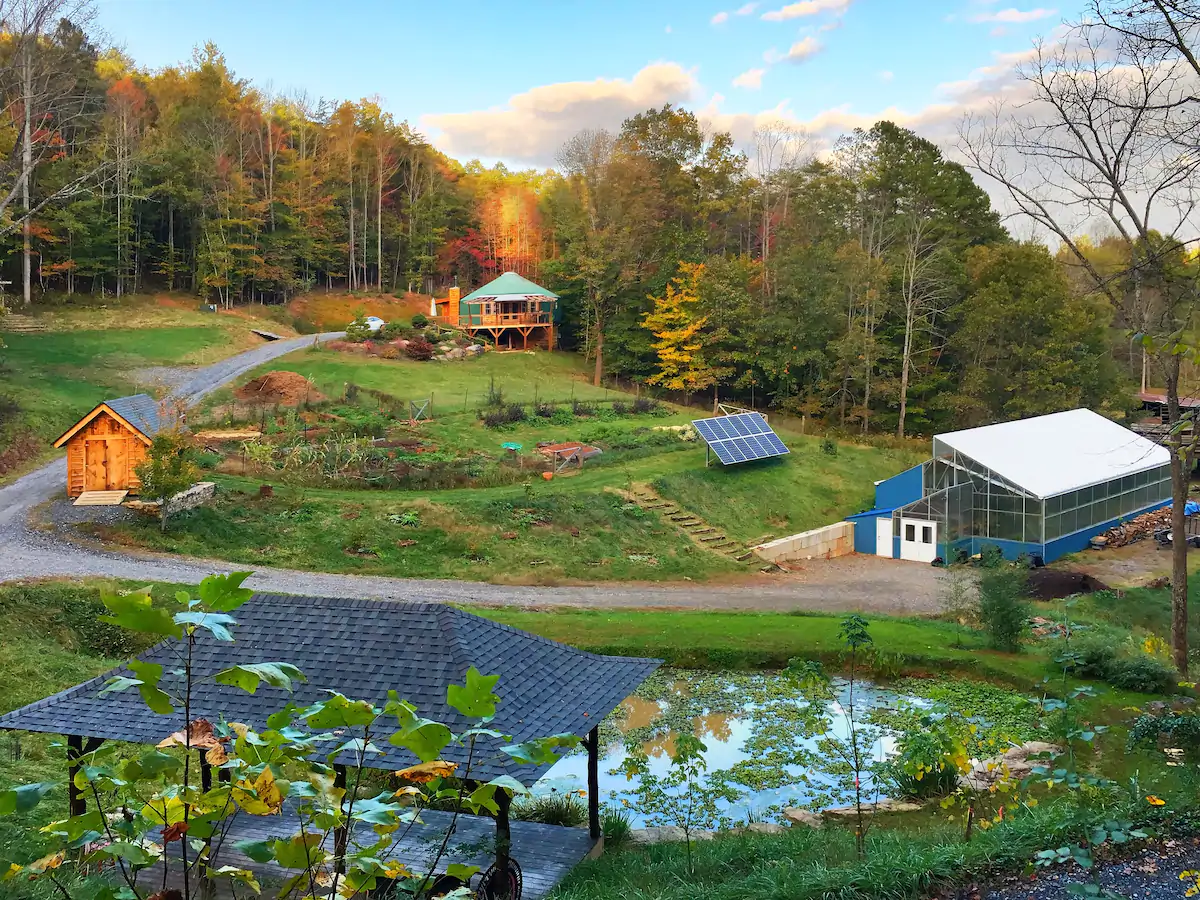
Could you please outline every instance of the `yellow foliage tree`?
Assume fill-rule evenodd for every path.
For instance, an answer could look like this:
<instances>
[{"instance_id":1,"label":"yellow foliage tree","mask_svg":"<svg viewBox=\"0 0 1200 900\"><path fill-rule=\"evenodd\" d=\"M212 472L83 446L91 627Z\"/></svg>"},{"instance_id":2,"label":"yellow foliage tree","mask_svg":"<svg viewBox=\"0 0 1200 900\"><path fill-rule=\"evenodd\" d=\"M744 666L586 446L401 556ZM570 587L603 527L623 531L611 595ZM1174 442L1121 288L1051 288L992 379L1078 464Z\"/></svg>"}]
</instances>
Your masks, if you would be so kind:
<instances>
[{"instance_id":1,"label":"yellow foliage tree","mask_svg":"<svg viewBox=\"0 0 1200 900\"><path fill-rule=\"evenodd\" d=\"M652 346L657 355L657 372L646 380L669 389L690 392L704 389L716 384L718 373L705 357L704 329L708 320L707 316L697 314L699 284L704 268L702 263L680 263L680 272L667 286L662 297L649 297L654 303L654 310L644 316L642 324L658 339Z\"/></svg>"}]
</instances>

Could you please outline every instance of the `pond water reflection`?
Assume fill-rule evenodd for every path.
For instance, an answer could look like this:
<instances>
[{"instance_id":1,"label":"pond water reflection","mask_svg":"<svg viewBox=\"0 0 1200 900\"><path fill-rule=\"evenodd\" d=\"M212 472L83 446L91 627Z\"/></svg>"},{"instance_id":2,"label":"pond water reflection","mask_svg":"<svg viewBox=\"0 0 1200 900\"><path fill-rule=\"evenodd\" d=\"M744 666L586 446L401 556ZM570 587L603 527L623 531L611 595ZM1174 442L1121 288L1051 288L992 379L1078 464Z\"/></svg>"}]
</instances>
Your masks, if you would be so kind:
<instances>
[{"instance_id":1,"label":"pond water reflection","mask_svg":"<svg viewBox=\"0 0 1200 900\"><path fill-rule=\"evenodd\" d=\"M655 676L638 694L627 699L601 727L604 750L600 765L601 803L629 806L637 827L646 824L632 793L637 786L620 771L628 756L640 748L648 757L650 772L661 777L668 772L677 734L686 728L707 746L704 754L709 784L724 784L740 795L737 800L719 802L722 815L734 823L754 817L777 818L780 807L795 806L816 810L850 803L853 778L838 757L837 741L848 747L850 686L840 679L824 686L806 685L782 675L666 672ZM904 704L924 707L928 702L859 682L854 689L855 720L862 735L860 746L870 761L877 764L895 752L896 736L888 729L867 723L870 711ZM578 751L557 763L535 786L535 793L586 789L586 754ZM874 799L877 786L871 774L863 778L864 795Z\"/></svg>"}]
</instances>

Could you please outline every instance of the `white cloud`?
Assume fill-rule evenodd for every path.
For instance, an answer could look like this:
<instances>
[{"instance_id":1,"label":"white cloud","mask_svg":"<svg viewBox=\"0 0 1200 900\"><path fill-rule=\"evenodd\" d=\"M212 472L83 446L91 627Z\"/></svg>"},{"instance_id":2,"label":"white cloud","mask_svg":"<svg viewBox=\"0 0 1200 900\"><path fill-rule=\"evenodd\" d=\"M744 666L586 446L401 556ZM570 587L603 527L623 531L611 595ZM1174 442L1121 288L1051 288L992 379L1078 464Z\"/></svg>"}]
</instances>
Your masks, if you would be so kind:
<instances>
[{"instance_id":1,"label":"white cloud","mask_svg":"<svg viewBox=\"0 0 1200 900\"><path fill-rule=\"evenodd\" d=\"M797 63L802 62L815 55L824 49L823 45L816 39L811 36L808 36L793 44L784 58L788 61Z\"/></svg>"},{"instance_id":2,"label":"white cloud","mask_svg":"<svg viewBox=\"0 0 1200 900\"><path fill-rule=\"evenodd\" d=\"M685 103L694 98L700 89L694 73L673 62L660 62L646 66L629 79L609 78L544 85L510 97L505 106L481 111L428 115L421 118L422 125L437 133L433 140L443 150L462 159L481 157L538 165L550 165L559 147L572 135L586 128L618 128L628 116L668 103Z\"/></svg>"},{"instance_id":3,"label":"white cloud","mask_svg":"<svg viewBox=\"0 0 1200 900\"><path fill-rule=\"evenodd\" d=\"M878 74L879 79L884 82L891 82L894 78L894 73L889 70L881 70Z\"/></svg>"},{"instance_id":4,"label":"white cloud","mask_svg":"<svg viewBox=\"0 0 1200 900\"><path fill-rule=\"evenodd\" d=\"M729 13L725 11L720 11L713 16L710 21L710 24L715 25L719 25L725 22L729 19Z\"/></svg>"},{"instance_id":5,"label":"white cloud","mask_svg":"<svg viewBox=\"0 0 1200 900\"><path fill-rule=\"evenodd\" d=\"M737 9L735 14L739 16L746 16L752 14L760 4L757 2L750 2Z\"/></svg>"},{"instance_id":6,"label":"white cloud","mask_svg":"<svg viewBox=\"0 0 1200 900\"><path fill-rule=\"evenodd\" d=\"M853 0L799 0L776 10L773 10L763 14L762 19L769 21L784 21L811 16L823 13L832 13L838 16L846 12Z\"/></svg>"},{"instance_id":7,"label":"white cloud","mask_svg":"<svg viewBox=\"0 0 1200 900\"><path fill-rule=\"evenodd\" d=\"M1057 9L1047 8L1036 8L1028 10L1020 10L1012 7L1004 9L981 13L974 15L971 20L978 23L1024 24L1053 16L1057 13Z\"/></svg>"},{"instance_id":8,"label":"white cloud","mask_svg":"<svg viewBox=\"0 0 1200 900\"><path fill-rule=\"evenodd\" d=\"M734 86L752 90L757 90L761 88L763 76L766 70L762 68L752 68L734 78L732 82Z\"/></svg>"}]
</instances>

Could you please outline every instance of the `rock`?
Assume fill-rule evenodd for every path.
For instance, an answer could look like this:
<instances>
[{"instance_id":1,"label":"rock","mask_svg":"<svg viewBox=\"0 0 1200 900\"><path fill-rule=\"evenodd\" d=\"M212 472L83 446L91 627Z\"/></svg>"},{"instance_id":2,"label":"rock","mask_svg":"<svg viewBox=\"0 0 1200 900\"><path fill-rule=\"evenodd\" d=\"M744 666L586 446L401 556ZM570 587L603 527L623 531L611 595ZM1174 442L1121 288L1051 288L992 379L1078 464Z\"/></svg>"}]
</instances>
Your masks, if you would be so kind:
<instances>
[{"instance_id":1,"label":"rock","mask_svg":"<svg viewBox=\"0 0 1200 900\"><path fill-rule=\"evenodd\" d=\"M744 827L745 832L758 835L779 835L785 833L788 829L784 826L776 823L762 822L753 822Z\"/></svg>"},{"instance_id":2,"label":"rock","mask_svg":"<svg viewBox=\"0 0 1200 900\"><path fill-rule=\"evenodd\" d=\"M788 807L783 810L783 815L792 825L805 826L815 828L821 827L822 823L820 815L805 809Z\"/></svg>"},{"instance_id":3,"label":"rock","mask_svg":"<svg viewBox=\"0 0 1200 900\"><path fill-rule=\"evenodd\" d=\"M478 354L484 352L484 346L479 344L473 344L465 348L467 352L473 354Z\"/></svg>"},{"instance_id":4,"label":"rock","mask_svg":"<svg viewBox=\"0 0 1200 900\"><path fill-rule=\"evenodd\" d=\"M634 829L631 834L631 839L634 843L643 844L651 844L683 842L687 839L687 835L683 828L676 826L654 826L641 829ZM714 839L714 832L705 830L692 830L691 835L692 841L710 840Z\"/></svg>"},{"instance_id":5,"label":"rock","mask_svg":"<svg viewBox=\"0 0 1200 900\"><path fill-rule=\"evenodd\" d=\"M466 356L466 352L461 348L456 347L449 350L444 354L447 359L461 359Z\"/></svg>"},{"instance_id":6,"label":"rock","mask_svg":"<svg viewBox=\"0 0 1200 900\"><path fill-rule=\"evenodd\" d=\"M1010 747L1003 755L982 760L971 760L972 766L968 772L960 775L958 782L960 786L974 790L988 790L1002 780L1018 781L1030 776L1035 766L1046 764L1047 760L1039 757L1058 752L1060 748L1054 744L1038 741L1031 741L1021 745Z\"/></svg>"},{"instance_id":7,"label":"rock","mask_svg":"<svg viewBox=\"0 0 1200 900\"><path fill-rule=\"evenodd\" d=\"M922 809L921 804L901 800L885 799L875 804L863 804L863 814L906 812L914 812ZM823 810L822 816L842 818L857 816L857 809L853 806Z\"/></svg>"}]
</instances>

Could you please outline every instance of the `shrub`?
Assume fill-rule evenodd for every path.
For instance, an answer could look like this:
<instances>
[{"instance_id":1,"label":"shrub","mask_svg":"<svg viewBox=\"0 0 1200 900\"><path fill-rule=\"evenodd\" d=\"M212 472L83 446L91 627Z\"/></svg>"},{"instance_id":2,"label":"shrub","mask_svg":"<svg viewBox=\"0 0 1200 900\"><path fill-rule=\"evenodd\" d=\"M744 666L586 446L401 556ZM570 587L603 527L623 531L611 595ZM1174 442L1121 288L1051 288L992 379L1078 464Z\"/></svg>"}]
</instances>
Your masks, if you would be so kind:
<instances>
[{"instance_id":1,"label":"shrub","mask_svg":"<svg viewBox=\"0 0 1200 900\"><path fill-rule=\"evenodd\" d=\"M838 446L835 440L829 437L827 437L822 440L821 447L822 452L826 455L834 457L838 456Z\"/></svg>"},{"instance_id":2,"label":"shrub","mask_svg":"<svg viewBox=\"0 0 1200 900\"><path fill-rule=\"evenodd\" d=\"M498 428L525 421L526 413L523 407L519 404L509 404L492 410L482 415L482 419L485 425L490 428Z\"/></svg>"},{"instance_id":3,"label":"shrub","mask_svg":"<svg viewBox=\"0 0 1200 900\"><path fill-rule=\"evenodd\" d=\"M1151 694L1171 693L1177 679L1177 672L1164 661L1140 652L1126 654L1120 645L1123 639L1121 634L1105 631L1095 631L1075 640L1073 673L1081 677L1101 680L1119 689Z\"/></svg>"},{"instance_id":4,"label":"shrub","mask_svg":"<svg viewBox=\"0 0 1200 900\"><path fill-rule=\"evenodd\" d=\"M390 344L383 344L378 347L378 354L380 358L391 360L399 359L401 355L400 349Z\"/></svg>"},{"instance_id":5,"label":"shrub","mask_svg":"<svg viewBox=\"0 0 1200 900\"><path fill-rule=\"evenodd\" d=\"M558 407L552 403L538 403L535 408L534 412L537 417L549 419L553 418L558 411Z\"/></svg>"},{"instance_id":6,"label":"shrub","mask_svg":"<svg viewBox=\"0 0 1200 900\"><path fill-rule=\"evenodd\" d=\"M573 399L571 404L573 414L578 417L592 416L595 415L596 409L594 404L590 402L577 399Z\"/></svg>"},{"instance_id":7,"label":"shrub","mask_svg":"<svg viewBox=\"0 0 1200 900\"><path fill-rule=\"evenodd\" d=\"M925 716L920 719L920 727L905 730L898 742L897 755L887 762L886 771L893 788L891 793L907 799L923 799L948 795L956 789L959 772L957 760L965 759L966 753L960 737L953 732L947 716Z\"/></svg>"},{"instance_id":8,"label":"shrub","mask_svg":"<svg viewBox=\"0 0 1200 900\"><path fill-rule=\"evenodd\" d=\"M434 352L434 347L430 342L418 338L410 341L405 348L405 353L412 359L418 361L427 361L433 358Z\"/></svg>"},{"instance_id":9,"label":"shrub","mask_svg":"<svg viewBox=\"0 0 1200 900\"><path fill-rule=\"evenodd\" d=\"M205 470L211 470L215 469L222 459L221 454L213 451L206 450L196 454L195 461L198 467Z\"/></svg>"},{"instance_id":10,"label":"shrub","mask_svg":"<svg viewBox=\"0 0 1200 900\"><path fill-rule=\"evenodd\" d=\"M405 337L410 333L410 329L402 323L397 321L393 321L387 323L381 327L377 335L380 340L387 341L391 341Z\"/></svg>"},{"instance_id":11,"label":"shrub","mask_svg":"<svg viewBox=\"0 0 1200 900\"><path fill-rule=\"evenodd\" d=\"M418 312L412 316L411 322L413 329L423 329L429 324L429 320L427 316Z\"/></svg>"},{"instance_id":12,"label":"shrub","mask_svg":"<svg viewBox=\"0 0 1200 900\"><path fill-rule=\"evenodd\" d=\"M601 828L606 851L619 850L632 842L633 822L632 815L626 810L616 807L605 807L601 812Z\"/></svg>"},{"instance_id":13,"label":"shrub","mask_svg":"<svg viewBox=\"0 0 1200 900\"><path fill-rule=\"evenodd\" d=\"M555 410L552 415L550 420L553 424L561 426L569 426L575 424L575 415L571 408L567 407L560 407Z\"/></svg>"},{"instance_id":14,"label":"shrub","mask_svg":"<svg viewBox=\"0 0 1200 900\"><path fill-rule=\"evenodd\" d=\"M578 827L587 823L588 815L587 806L577 793L552 793L516 801L512 807L512 816L518 820L536 822L543 824L570 827Z\"/></svg>"},{"instance_id":15,"label":"shrub","mask_svg":"<svg viewBox=\"0 0 1200 900\"><path fill-rule=\"evenodd\" d=\"M196 451L189 436L175 429L161 431L155 436L144 460L134 468L141 483L140 493L144 499L161 502L160 511L160 526L165 532L170 511L168 500L176 494L189 488L196 482L199 470L196 461Z\"/></svg>"},{"instance_id":16,"label":"shrub","mask_svg":"<svg viewBox=\"0 0 1200 900\"><path fill-rule=\"evenodd\" d=\"M366 321L366 317L364 312L360 311L352 322L346 327L346 340L355 343L363 343L373 336L369 326Z\"/></svg>"},{"instance_id":17,"label":"shrub","mask_svg":"<svg viewBox=\"0 0 1200 900\"><path fill-rule=\"evenodd\" d=\"M979 619L987 634L990 646L995 649L1008 652L1019 652L1022 636L1029 616L1028 597L1028 569L1017 564L1006 563L984 570L979 581Z\"/></svg>"},{"instance_id":18,"label":"shrub","mask_svg":"<svg viewBox=\"0 0 1200 900\"><path fill-rule=\"evenodd\" d=\"M489 378L488 390L485 400L486 405L492 407L499 407L503 406L503 387L496 385L494 376Z\"/></svg>"},{"instance_id":19,"label":"shrub","mask_svg":"<svg viewBox=\"0 0 1200 900\"><path fill-rule=\"evenodd\" d=\"M661 409L661 404L656 400L646 397L638 397L632 403L631 410L633 414L649 414L656 413Z\"/></svg>"},{"instance_id":20,"label":"shrub","mask_svg":"<svg viewBox=\"0 0 1200 900\"><path fill-rule=\"evenodd\" d=\"M617 400L611 404L612 413L617 416L625 416L629 414L629 405L623 401Z\"/></svg>"}]
</instances>

